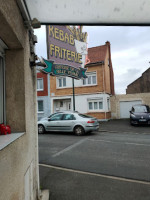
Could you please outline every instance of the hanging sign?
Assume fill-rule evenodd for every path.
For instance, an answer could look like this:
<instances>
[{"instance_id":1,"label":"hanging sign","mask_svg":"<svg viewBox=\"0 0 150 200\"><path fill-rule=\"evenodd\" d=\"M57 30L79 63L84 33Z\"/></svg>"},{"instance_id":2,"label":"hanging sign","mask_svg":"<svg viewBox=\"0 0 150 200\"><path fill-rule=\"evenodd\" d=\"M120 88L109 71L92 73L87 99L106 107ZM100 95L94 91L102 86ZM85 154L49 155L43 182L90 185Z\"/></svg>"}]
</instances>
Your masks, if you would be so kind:
<instances>
[{"instance_id":1,"label":"hanging sign","mask_svg":"<svg viewBox=\"0 0 150 200\"><path fill-rule=\"evenodd\" d=\"M79 28L67 26L49 25L51 26L47 26L47 38L48 56L48 60L44 59L43 60L46 65L46 68L42 70L46 73L49 73L53 75L60 76L67 76L78 79L85 78L87 78L85 74L86 70L84 67L87 53L87 42L86 44L87 33L82 33L82 32L81 28Z\"/></svg>"}]
</instances>

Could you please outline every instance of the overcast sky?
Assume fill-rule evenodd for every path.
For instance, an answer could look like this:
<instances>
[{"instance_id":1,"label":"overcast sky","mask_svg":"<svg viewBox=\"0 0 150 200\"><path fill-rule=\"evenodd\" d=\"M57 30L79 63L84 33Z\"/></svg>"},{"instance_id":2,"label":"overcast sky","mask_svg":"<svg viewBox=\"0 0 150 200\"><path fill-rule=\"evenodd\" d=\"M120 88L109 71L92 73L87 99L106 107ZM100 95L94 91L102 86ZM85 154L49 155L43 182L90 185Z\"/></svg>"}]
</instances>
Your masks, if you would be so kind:
<instances>
[{"instance_id":1,"label":"overcast sky","mask_svg":"<svg viewBox=\"0 0 150 200\"><path fill-rule=\"evenodd\" d=\"M128 83L129 84L141 76L144 71L150 67L150 27L145 27L121 26L84 26L83 31L88 33L88 47L93 47L97 46L104 45L107 40L111 43L111 50L113 69L114 71L115 89L116 94L125 94ZM42 28L35 30L35 34L38 36L38 43L36 46L36 52L39 57L44 56L42 57L47 58L46 39L45 31L45 27L43 25Z\"/></svg>"}]
</instances>

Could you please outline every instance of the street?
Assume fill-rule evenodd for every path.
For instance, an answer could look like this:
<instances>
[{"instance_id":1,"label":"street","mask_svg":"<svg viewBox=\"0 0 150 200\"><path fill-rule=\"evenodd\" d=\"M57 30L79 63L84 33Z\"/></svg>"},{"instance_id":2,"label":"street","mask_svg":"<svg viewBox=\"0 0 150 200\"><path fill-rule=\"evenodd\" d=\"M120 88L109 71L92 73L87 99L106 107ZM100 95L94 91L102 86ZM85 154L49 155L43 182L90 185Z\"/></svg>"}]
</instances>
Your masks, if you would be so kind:
<instances>
[{"instance_id":1,"label":"street","mask_svg":"<svg viewBox=\"0 0 150 200\"><path fill-rule=\"evenodd\" d=\"M78 137L72 134L58 133L48 133L43 135L39 135L39 152L40 174L40 181L41 187L50 190L50 199L63 199L73 200L76 199L93 199L95 200L102 199L106 200L111 199L130 199L134 200L135 199L143 200L149 199L150 193L150 162L149 158L150 152L150 140L149 127L143 127L143 133L141 127L139 128L141 132L124 130L124 132L115 132L105 131L95 132L91 134L80 137Z\"/></svg>"}]
</instances>

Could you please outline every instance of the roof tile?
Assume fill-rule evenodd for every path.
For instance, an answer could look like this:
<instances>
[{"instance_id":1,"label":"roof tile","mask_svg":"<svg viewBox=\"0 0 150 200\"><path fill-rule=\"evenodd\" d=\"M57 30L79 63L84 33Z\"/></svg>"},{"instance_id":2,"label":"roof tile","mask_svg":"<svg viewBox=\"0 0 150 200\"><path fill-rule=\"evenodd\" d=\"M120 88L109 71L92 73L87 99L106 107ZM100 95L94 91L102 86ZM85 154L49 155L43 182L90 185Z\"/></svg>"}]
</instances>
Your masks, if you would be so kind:
<instances>
[{"instance_id":1,"label":"roof tile","mask_svg":"<svg viewBox=\"0 0 150 200\"><path fill-rule=\"evenodd\" d=\"M90 64L100 62L105 60L106 53L107 49L107 45L101 45L103 46L91 47L93 48L88 48L88 59L91 61L87 64Z\"/></svg>"}]
</instances>

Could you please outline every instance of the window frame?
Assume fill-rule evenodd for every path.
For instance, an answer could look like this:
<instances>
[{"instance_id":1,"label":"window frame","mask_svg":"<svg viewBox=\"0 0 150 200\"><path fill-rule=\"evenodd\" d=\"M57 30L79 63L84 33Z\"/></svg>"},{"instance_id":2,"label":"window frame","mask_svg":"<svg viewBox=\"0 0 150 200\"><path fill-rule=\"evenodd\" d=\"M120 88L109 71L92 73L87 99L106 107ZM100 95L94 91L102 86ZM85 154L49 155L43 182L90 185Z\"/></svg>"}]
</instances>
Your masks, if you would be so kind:
<instances>
[{"instance_id":1,"label":"window frame","mask_svg":"<svg viewBox=\"0 0 150 200\"><path fill-rule=\"evenodd\" d=\"M2 73L0 75L0 81L1 85L0 90L0 97L1 95L0 100L0 104L1 102L0 108L1 106L0 121L1 119L0 123L5 123L5 72L4 59L0 51L0 64L2 64L0 67L1 69L0 70Z\"/></svg>"},{"instance_id":2,"label":"window frame","mask_svg":"<svg viewBox=\"0 0 150 200\"><path fill-rule=\"evenodd\" d=\"M61 121L63 117L63 113L60 113L56 114L50 117L50 121L53 121L51 122L56 121ZM61 116L60 117L59 119L56 119L55 118L56 117L57 118L57 116ZM56 120L53 120L53 118L55 119Z\"/></svg>"},{"instance_id":3,"label":"window frame","mask_svg":"<svg viewBox=\"0 0 150 200\"><path fill-rule=\"evenodd\" d=\"M92 100L88 100L88 111L91 112L103 111L104 109L104 100L102 99L90 99ZM102 103L102 107L101 109L99 105L100 101ZM90 110L90 105L92 105L91 108ZM94 106L97 105L97 108Z\"/></svg>"},{"instance_id":4,"label":"window frame","mask_svg":"<svg viewBox=\"0 0 150 200\"><path fill-rule=\"evenodd\" d=\"M44 101L42 100L37 100L37 112L40 113L44 113ZM42 102L43 104L43 110L41 111L39 111L39 102Z\"/></svg>"},{"instance_id":5,"label":"window frame","mask_svg":"<svg viewBox=\"0 0 150 200\"><path fill-rule=\"evenodd\" d=\"M91 72L86 73L86 75L88 78L83 79L82 84L84 86L92 86L97 85L97 72L95 71ZM96 82L94 83L93 79L94 81L93 77L96 77L96 81L95 79Z\"/></svg>"},{"instance_id":6,"label":"window frame","mask_svg":"<svg viewBox=\"0 0 150 200\"><path fill-rule=\"evenodd\" d=\"M37 78L37 91L43 91L44 89L44 83L43 78ZM38 86L41 84L38 84L39 79L40 80L42 80L42 88L38 88Z\"/></svg>"},{"instance_id":7,"label":"window frame","mask_svg":"<svg viewBox=\"0 0 150 200\"><path fill-rule=\"evenodd\" d=\"M56 81L57 80L57 88L61 89L60 88L66 88L67 87L66 77L57 77ZM60 81L61 81L61 86L59 86L60 85ZM65 82L64 82L64 79L65 79ZM65 83L65 84L64 84Z\"/></svg>"},{"instance_id":8,"label":"window frame","mask_svg":"<svg viewBox=\"0 0 150 200\"><path fill-rule=\"evenodd\" d=\"M5 123L6 123L6 94L5 79L5 49L8 49L4 42L0 39L0 56L2 65L1 66L1 72L2 72L1 76L2 80L1 78L2 84L1 91L0 91L2 95L1 100L2 100L1 104L2 102L2 110L0 116L1 114L2 120L2 121L0 123L2 122Z\"/></svg>"},{"instance_id":9,"label":"window frame","mask_svg":"<svg viewBox=\"0 0 150 200\"><path fill-rule=\"evenodd\" d=\"M109 112L110 110L110 98L107 98L107 106Z\"/></svg>"}]
</instances>

